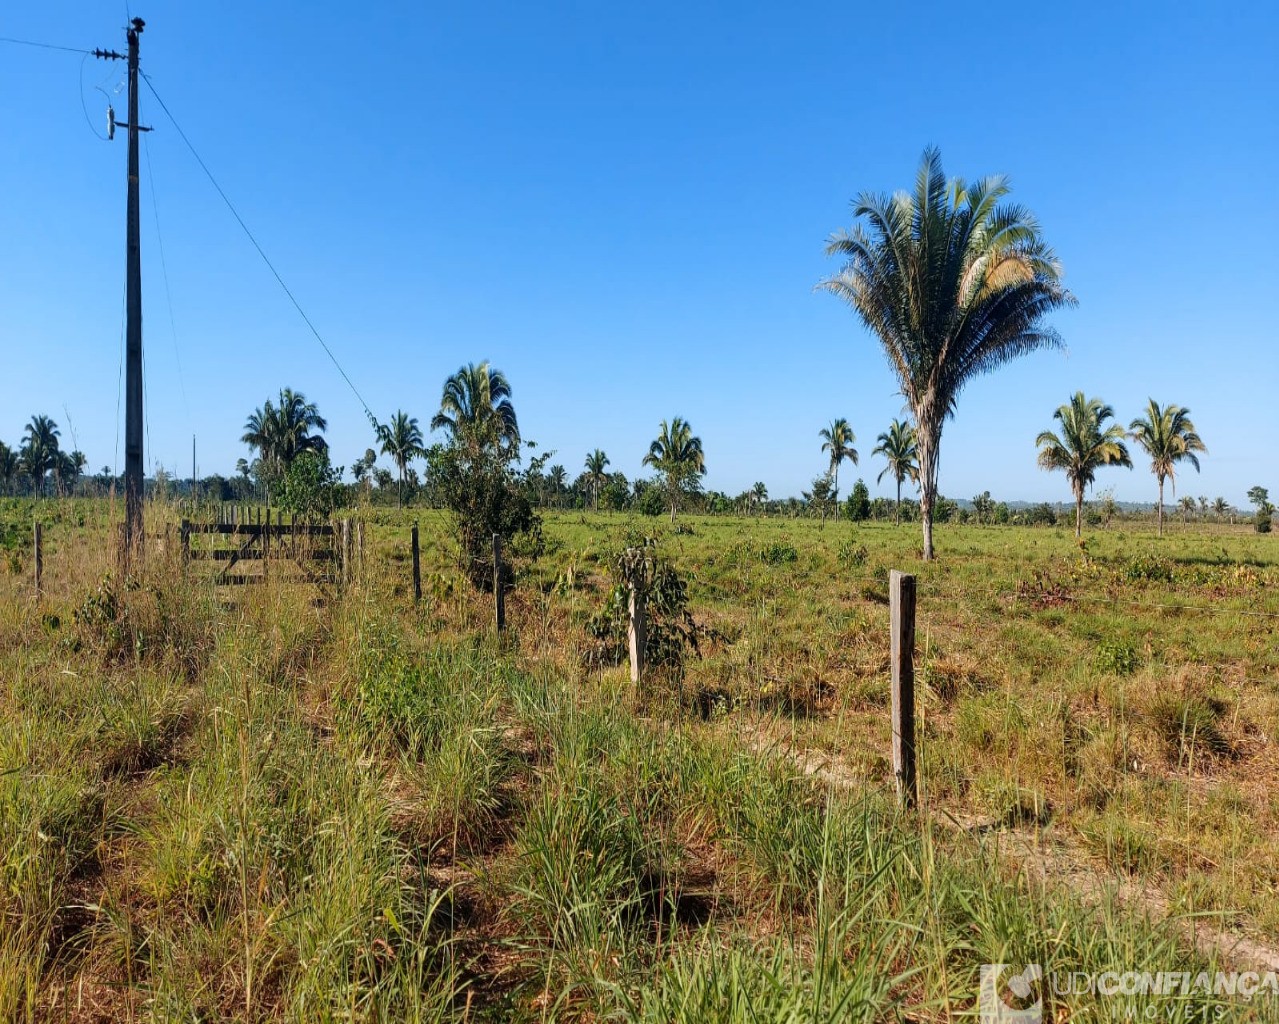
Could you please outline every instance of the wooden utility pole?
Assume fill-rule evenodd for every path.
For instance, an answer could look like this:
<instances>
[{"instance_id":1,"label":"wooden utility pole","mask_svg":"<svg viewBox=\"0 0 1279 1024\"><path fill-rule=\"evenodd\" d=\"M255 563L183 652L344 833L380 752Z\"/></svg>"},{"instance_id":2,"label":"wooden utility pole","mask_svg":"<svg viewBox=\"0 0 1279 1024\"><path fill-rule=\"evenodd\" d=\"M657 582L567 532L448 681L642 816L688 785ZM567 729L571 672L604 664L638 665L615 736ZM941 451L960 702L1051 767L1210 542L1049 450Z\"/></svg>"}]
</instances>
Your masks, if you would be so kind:
<instances>
[{"instance_id":1,"label":"wooden utility pole","mask_svg":"<svg viewBox=\"0 0 1279 1024\"><path fill-rule=\"evenodd\" d=\"M140 550L143 536L143 432L142 314L140 259L138 132L148 130L138 125L138 92L139 38L145 24L142 18L133 18L127 32L127 57L114 51L94 50L94 55L103 59L127 59L128 103L127 205L126 243L126 384L125 392L126 422L124 485L125 489L124 559L126 565L136 550ZM115 128L114 113L109 112L109 135L113 137Z\"/></svg>"},{"instance_id":2,"label":"wooden utility pole","mask_svg":"<svg viewBox=\"0 0 1279 1024\"><path fill-rule=\"evenodd\" d=\"M913 657L914 647L916 592L914 576L893 569L890 575L890 627L892 762L899 800L907 809L914 806L918 797L916 768Z\"/></svg>"}]
</instances>

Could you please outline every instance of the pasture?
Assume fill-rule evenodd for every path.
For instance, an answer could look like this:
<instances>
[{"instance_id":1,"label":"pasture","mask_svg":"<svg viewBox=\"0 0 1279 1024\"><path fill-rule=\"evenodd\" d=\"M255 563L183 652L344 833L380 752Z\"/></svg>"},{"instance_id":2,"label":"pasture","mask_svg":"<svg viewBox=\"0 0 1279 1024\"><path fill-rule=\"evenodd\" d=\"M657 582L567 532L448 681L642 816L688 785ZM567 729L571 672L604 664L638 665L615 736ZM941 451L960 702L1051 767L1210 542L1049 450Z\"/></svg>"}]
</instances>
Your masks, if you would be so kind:
<instances>
[{"instance_id":1,"label":"pasture","mask_svg":"<svg viewBox=\"0 0 1279 1024\"><path fill-rule=\"evenodd\" d=\"M175 508L149 507L146 566L126 581L114 572L112 510L104 500L13 501L0 505L0 1012L3 1020L938 1021L974 1019L980 964L1040 962L1046 971L1279 970L1279 549L1246 526L1170 525L1165 537L1121 521L1076 541L1068 528L939 526L936 562L921 562L917 526L755 517L546 513L541 558L517 561L503 636L492 629L492 600L461 574L442 513L363 508L366 552L348 587L325 594L275 579L259 587L212 588L178 558ZM685 584L694 640L679 671L657 670L637 689L601 639L620 551L648 535ZM887 572L916 573L919 811L896 809L889 761ZM1048 1019L1123 1020L1155 1010L1162 1019L1279 1019L1279 999L1189 995L1096 998L1048 992ZM413 604L408 530L421 522L423 600ZM44 595L31 588L31 524L44 523Z\"/></svg>"}]
</instances>

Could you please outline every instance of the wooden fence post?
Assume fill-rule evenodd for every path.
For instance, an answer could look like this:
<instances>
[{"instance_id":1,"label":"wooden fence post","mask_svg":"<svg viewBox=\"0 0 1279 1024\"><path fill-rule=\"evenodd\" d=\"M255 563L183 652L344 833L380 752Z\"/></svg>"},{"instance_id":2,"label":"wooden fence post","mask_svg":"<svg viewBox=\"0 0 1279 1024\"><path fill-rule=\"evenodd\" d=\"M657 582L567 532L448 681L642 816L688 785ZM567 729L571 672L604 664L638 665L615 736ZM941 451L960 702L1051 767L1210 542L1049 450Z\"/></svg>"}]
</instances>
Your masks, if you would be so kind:
<instances>
[{"instance_id":1,"label":"wooden fence post","mask_svg":"<svg viewBox=\"0 0 1279 1024\"><path fill-rule=\"evenodd\" d=\"M893 769L899 800L904 807L910 808L916 805L918 795L916 765L913 656L915 643L916 581L914 576L894 569L890 575L890 627L892 754Z\"/></svg>"},{"instance_id":2,"label":"wooden fence post","mask_svg":"<svg viewBox=\"0 0 1279 1024\"><path fill-rule=\"evenodd\" d=\"M646 656L646 615L645 598L636 585L632 584L630 588L628 612L628 647L630 666L631 683L639 683L644 673Z\"/></svg>"},{"instance_id":3,"label":"wooden fence post","mask_svg":"<svg viewBox=\"0 0 1279 1024\"><path fill-rule=\"evenodd\" d=\"M343 518L341 522L341 576L343 586L349 585L350 579L350 518Z\"/></svg>"},{"instance_id":4,"label":"wooden fence post","mask_svg":"<svg viewBox=\"0 0 1279 1024\"><path fill-rule=\"evenodd\" d=\"M360 579L364 580L365 560L365 522L361 519L356 522L357 570Z\"/></svg>"},{"instance_id":5,"label":"wooden fence post","mask_svg":"<svg viewBox=\"0 0 1279 1024\"><path fill-rule=\"evenodd\" d=\"M42 525L39 521L34 526L34 579L36 596L40 598L43 594L43 576Z\"/></svg>"},{"instance_id":6,"label":"wooden fence post","mask_svg":"<svg viewBox=\"0 0 1279 1024\"><path fill-rule=\"evenodd\" d=\"M184 568L189 564L191 552L190 549L190 521L187 519L182 519L180 529L181 561Z\"/></svg>"},{"instance_id":7,"label":"wooden fence post","mask_svg":"<svg viewBox=\"0 0 1279 1024\"><path fill-rule=\"evenodd\" d=\"M505 628L504 582L502 578L502 562L501 558L502 540L499 534L493 533L492 537L493 579L496 629L500 634Z\"/></svg>"},{"instance_id":8,"label":"wooden fence post","mask_svg":"<svg viewBox=\"0 0 1279 1024\"><path fill-rule=\"evenodd\" d=\"M419 550L419 527L417 521L413 522L411 533L413 588L413 599L415 605L421 602L421 593L420 555Z\"/></svg>"}]
</instances>

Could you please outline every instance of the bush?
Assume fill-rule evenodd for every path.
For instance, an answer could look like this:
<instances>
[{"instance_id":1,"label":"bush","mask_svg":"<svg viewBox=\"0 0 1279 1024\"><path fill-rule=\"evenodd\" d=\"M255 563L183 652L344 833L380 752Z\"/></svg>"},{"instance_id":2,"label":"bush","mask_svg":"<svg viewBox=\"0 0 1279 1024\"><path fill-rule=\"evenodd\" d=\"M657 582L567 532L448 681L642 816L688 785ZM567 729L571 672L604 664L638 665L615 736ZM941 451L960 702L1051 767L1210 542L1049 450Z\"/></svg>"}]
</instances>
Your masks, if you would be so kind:
<instances>
[{"instance_id":1,"label":"bush","mask_svg":"<svg viewBox=\"0 0 1279 1024\"><path fill-rule=\"evenodd\" d=\"M534 559L543 551L541 520L510 470L515 452L505 445L482 445L454 442L447 446L436 446L428 452L429 473L434 492L453 516L463 570L478 589L491 589L493 581L492 538L496 533L507 545L516 542L511 553ZM508 585L512 577L508 561L505 581Z\"/></svg>"},{"instance_id":2,"label":"bush","mask_svg":"<svg viewBox=\"0 0 1279 1024\"><path fill-rule=\"evenodd\" d=\"M1139 662L1136 649L1129 642L1116 640L1105 640L1098 645L1094 659L1094 665L1100 672L1118 675L1131 675L1136 669Z\"/></svg>"},{"instance_id":3,"label":"bush","mask_svg":"<svg viewBox=\"0 0 1279 1024\"><path fill-rule=\"evenodd\" d=\"M319 451L305 451L298 455L285 472L282 483L279 507L304 519L313 520L327 519L338 505L342 489L339 483L340 472L332 467L327 449Z\"/></svg>"},{"instance_id":4,"label":"bush","mask_svg":"<svg viewBox=\"0 0 1279 1024\"><path fill-rule=\"evenodd\" d=\"M852 489L850 495L845 504L845 513L847 518L855 522L863 521L869 518L871 514L871 504L868 489L863 479L858 479Z\"/></svg>"},{"instance_id":5,"label":"bush","mask_svg":"<svg viewBox=\"0 0 1279 1024\"><path fill-rule=\"evenodd\" d=\"M1268 509L1264 508L1258 510L1254 519L1254 527L1256 532L1260 534L1267 534L1271 532L1272 526L1272 512Z\"/></svg>"},{"instance_id":6,"label":"bush","mask_svg":"<svg viewBox=\"0 0 1279 1024\"><path fill-rule=\"evenodd\" d=\"M655 486L647 487L638 500L637 505L640 512L645 515L655 517L661 516L668 511L665 495L659 487Z\"/></svg>"},{"instance_id":7,"label":"bush","mask_svg":"<svg viewBox=\"0 0 1279 1024\"><path fill-rule=\"evenodd\" d=\"M798 550L792 545L776 542L760 550L760 560L768 565L775 566L796 562L798 558Z\"/></svg>"}]
</instances>

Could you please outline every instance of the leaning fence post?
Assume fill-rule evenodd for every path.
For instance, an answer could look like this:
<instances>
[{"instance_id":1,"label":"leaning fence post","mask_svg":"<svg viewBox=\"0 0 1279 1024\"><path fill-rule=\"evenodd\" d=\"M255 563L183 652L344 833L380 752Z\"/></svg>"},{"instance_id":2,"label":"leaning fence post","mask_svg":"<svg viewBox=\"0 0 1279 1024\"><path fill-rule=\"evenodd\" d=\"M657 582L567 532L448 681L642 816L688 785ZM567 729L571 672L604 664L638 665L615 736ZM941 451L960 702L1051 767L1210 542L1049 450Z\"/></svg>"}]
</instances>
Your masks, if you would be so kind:
<instances>
[{"instance_id":1,"label":"leaning fence post","mask_svg":"<svg viewBox=\"0 0 1279 1024\"><path fill-rule=\"evenodd\" d=\"M38 598L43 595L43 576L42 525L39 521L34 526L34 577L35 591Z\"/></svg>"},{"instance_id":2,"label":"leaning fence post","mask_svg":"<svg viewBox=\"0 0 1279 1024\"><path fill-rule=\"evenodd\" d=\"M916 581L914 576L894 569L890 575L890 629L892 751L893 768L899 800L904 807L914 807L918 797L916 763L913 659L915 642Z\"/></svg>"},{"instance_id":3,"label":"leaning fence post","mask_svg":"<svg viewBox=\"0 0 1279 1024\"><path fill-rule=\"evenodd\" d=\"M413 521L411 536L412 560L413 590L413 599L415 605L421 602L421 586L419 540L419 527L417 521Z\"/></svg>"},{"instance_id":4,"label":"leaning fence post","mask_svg":"<svg viewBox=\"0 0 1279 1024\"><path fill-rule=\"evenodd\" d=\"M632 582L630 586L628 612L628 647L630 666L631 683L639 683L644 673L646 652L646 611L644 595L636 584Z\"/></svg>"},{"instance_id":5,"label":"leaning fence post","mask_svg":"<svg viewBox=\"0 0 1279 1024\"><path fill-rule=\"evenodd\" d=\"M492 537L493 579L496 630L501 633L505 628L505 617L504 590L501 555L502 542L500 534L494 533Z\"/></svg>"}]
</instances>

